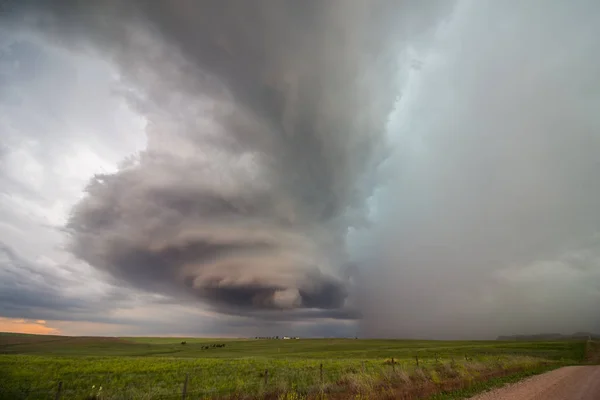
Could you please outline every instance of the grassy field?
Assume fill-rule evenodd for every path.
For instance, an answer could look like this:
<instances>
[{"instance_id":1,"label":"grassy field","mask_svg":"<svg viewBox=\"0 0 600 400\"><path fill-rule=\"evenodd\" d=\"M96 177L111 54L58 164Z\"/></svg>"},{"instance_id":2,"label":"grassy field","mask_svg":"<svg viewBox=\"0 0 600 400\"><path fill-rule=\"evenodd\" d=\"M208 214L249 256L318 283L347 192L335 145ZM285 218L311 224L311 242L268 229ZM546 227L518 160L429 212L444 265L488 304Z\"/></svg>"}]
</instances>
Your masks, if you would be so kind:
<instances>
[{"instance_id":1,"label":"grassy field","mask_svg":"<svg viewBox=\"0 0 600 400\"><path fill-rule=\"evenodd\" d=\"M265 396L288 400L319 397L330 398L372 398L373 393L390 393L400 387L412 387L417 383L440 387L449 381L475 381L482 377L492 377L506 371L524 371L582 362L585 358L586 343L574 341L544 342L366 340L340 339L261 340L174 338L108 338L19 335L1 334L0 339L0 399L46 399L56 393L59 382L63 382L62 399L100 398L105 399L156 399L181 398L183 383L188 375L188 399L222 397Z\"/></svg>"}]
</instances>

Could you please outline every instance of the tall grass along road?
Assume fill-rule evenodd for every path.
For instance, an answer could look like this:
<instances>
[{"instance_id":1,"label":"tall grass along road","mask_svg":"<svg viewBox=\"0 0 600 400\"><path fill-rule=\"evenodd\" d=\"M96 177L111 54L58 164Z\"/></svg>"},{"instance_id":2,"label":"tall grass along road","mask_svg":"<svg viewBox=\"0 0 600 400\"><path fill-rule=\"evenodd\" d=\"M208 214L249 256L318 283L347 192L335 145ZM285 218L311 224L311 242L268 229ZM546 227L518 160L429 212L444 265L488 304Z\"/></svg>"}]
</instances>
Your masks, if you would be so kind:
<instances>
[{"instance_id":1,"label":"tall grass along road","mask_svg":"<svg viewBox=\"0 0 600 400\"><path fill-rule=\"evenodd\" d=\"M540 375L538 375L515 384L476 396L471 398L473 400L600 400L600 366L571 366L562 368Z\"/></svg>"},{"instance_id":2,"label":"tall grass along road","mask_svg":"<svg viewBox=\"0 0 600 400\"><path fill-rule=\"evenodd\" d=\"M594 365L569 366L524 380L518 383L475 396L470 400L572 400L600 400L600 342L589 340L585 346L585 353L583 362Z\"/></svg>"}]
</instances>

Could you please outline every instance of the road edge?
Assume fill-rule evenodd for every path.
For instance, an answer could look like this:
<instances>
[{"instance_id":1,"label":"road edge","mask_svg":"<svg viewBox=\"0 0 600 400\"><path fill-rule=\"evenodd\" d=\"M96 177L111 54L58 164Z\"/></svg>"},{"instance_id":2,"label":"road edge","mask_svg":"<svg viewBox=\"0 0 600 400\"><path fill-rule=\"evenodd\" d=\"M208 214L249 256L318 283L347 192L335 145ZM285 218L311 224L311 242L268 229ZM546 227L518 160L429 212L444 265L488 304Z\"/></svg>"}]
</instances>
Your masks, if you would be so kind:
<instances>
[{"instance_id":1,"label":"road edge","mask_svg":"<svg viewBox=\"0 0 600 400\"><path fill-rule=\"evenodd\" d=\"M534 376L546 373L572 364L557 363L543 365L530 369L514 372L509 372L505 375L475 382L471 385L462 389L438 393L426 399L428 400L454 400L467 399L476 395L503 387L509 384L513 384L525 380Z\"/></svg>"}]
</instances>

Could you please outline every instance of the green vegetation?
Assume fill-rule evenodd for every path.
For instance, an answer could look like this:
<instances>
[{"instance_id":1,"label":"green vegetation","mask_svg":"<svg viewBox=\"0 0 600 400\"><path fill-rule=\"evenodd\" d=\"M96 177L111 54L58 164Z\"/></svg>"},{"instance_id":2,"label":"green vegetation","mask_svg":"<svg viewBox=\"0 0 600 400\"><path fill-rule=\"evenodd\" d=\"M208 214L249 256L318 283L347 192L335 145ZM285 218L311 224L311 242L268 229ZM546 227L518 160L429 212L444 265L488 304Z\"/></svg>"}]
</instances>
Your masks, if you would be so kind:
<instances>
[{"instance_id":1,"label":"green vegetation","mask_svg":"<svg viewBox=\"0 0 600 400\"><path fill-rule=\"evenodd\" d=\"M600 341L593 340L589 340L586 342L585 355L585 359L588 364L593 364L600 365Z\"/></svg>"},{"instance_id":2,"label":"green vegetation","mask_svg":"<svg viewBox=\"0 0 600 400\"><path fill-rule=\"evenodd\" d=\"M427 382L429 386L443 388L448 381L474 383L495 373L534 371L538 369L580 362L586 358L586 343L581 341L542 342L367 340L339 339L263 340L174 338L105 338L16 335L0 335L0 399L46 399L56 392L59 381L63 382L63 399L130 399L181 398L182 385L188 375L188 399L207 398L242 394L253 396L269 393L276 398L291 400L313 397L324 392L324 398L369 398L374 393L382 394L410 388L419 382ZM211 346L225 343L224 348Z\"/></svg>"},{"instance_id":3,"label":"green vegetation","mask_svg":"<svg viewBox=\"0 0 600 400\"><path fill-rule=\"evenodd\" d=\"M549 371L558 367L559 365L554 364L550 365L543 365L513 373L476 382L465 388L453 391L443 393L439 393L429 398L428 400L457 400L467 398L484 391L488 391L512 383L517 382L526 378Z\"/></svg>"}]
</instances>

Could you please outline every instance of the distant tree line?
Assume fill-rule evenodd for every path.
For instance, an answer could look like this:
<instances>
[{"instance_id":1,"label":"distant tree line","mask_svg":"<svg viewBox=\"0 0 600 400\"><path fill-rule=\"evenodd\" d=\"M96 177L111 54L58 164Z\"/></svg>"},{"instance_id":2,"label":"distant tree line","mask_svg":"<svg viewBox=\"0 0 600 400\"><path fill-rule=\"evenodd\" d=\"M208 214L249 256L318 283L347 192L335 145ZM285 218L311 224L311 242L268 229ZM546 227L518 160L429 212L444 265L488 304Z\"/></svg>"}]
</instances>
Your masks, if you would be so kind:
<instances>
[{"instance_id":1,"label":"distant tree line","mask_svg":"<svg viewBox=\"0 0 600 400\"><path fill-rule=\"evenodd\" d=\"M203 345L202 344L201 349L204 350L212 348L221 348L225 347L226 344L212 344L210 345ZM182 345L186 345L187 343L186 341L182 341L181 344Z\"/></svg>"},{"instance_id":2,"label":"distant tree line","mask_svg":"<svg viewBox=\"0 0 600 400\"><path fill-rule=\"evenodd\" d=\"M508 341L512 340L521 341L530 341L541 340L545 341L550 340L588 340L586 339L595 340L600 340L600 334L596 334L587 332L578 332L573 334L568 335L557 333L546 333L527 335L498 336L496 340Z\"/></svg>"}]
</instances>

